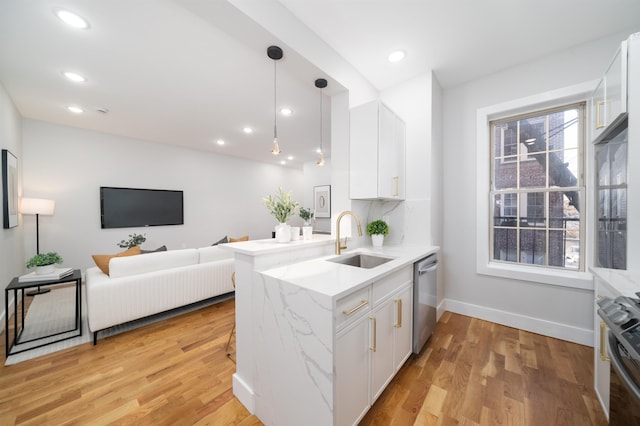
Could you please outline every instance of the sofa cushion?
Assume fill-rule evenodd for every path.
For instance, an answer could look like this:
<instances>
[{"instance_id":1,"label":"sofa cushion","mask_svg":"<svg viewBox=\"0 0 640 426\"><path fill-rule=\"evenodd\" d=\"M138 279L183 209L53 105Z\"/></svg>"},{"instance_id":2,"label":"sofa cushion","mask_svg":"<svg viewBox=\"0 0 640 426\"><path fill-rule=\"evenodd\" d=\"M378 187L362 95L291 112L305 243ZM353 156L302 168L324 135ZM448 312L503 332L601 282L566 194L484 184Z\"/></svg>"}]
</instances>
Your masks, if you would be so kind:
<instances>
[{"instance_id":1,"label":"sofa cushion","mask_svg":"<svg viewBox=\"0 0 640 426\"><path fill-rule=\"evenodd\" d=\"M240 236L242 237L234 238L228 238L229 243L238 242L248 241L249 239L249 237L247 236Z\"/></svg>"},{"instance_id":2,"label":"sofa cushion","mask_svg":"<svg viewBox=\"0 0 640 426\"><path fill-rule=\"evenodd\" d=\"M228 238L229 237L225 236L216 242L211 245L213 246L217 246L215 245L221 244L228 243Z\"/></svg>"},{"instance_id":3,"label":"sofa cushion","mask_svg":"<svg viewBox=\"0 0 640 426\"><path fill-rule=\"evenodd\" d=\"M124 251L113 255L92 255L93 260L103 273L110 276L110 261L112 258L134 256L140 254L141 251L139 246L135 246Z\"/></svg>"},{"instance_id":4,"label":"sofa cushion","mask_svg":"<svg viewBox=\"0 0 640 426\"><path fill-rule=\"evenodd\" d=\"M181 250L174 250L162 252L150 253L142 256L123 258L115 258L111 260L109 268L111 278L116 278L140 274L185 266L194 265L198 263L199 255L197 249L183 249Z\"/></svg>"},{"instance_id":5,"label":"sofa cushion","mask_svg":"<svg viewBox=\"0 0 640 426\"><path fill-rule=\"evenodd\" d=\"M167 251L167 249L166 245L164 245L154 250L141 250L141 254L147 254L157 252Z\"/></svg>"},{"instance_id":6,"label":"sofa cushion","mask_svg":"<svg viewBox=\"0 0 640 426\"><path fill-rule=\"evenodd\" d=\"M233 252L224 250L217 246L210 246L197 249L199 253L199 263L204 263L216 261L226 259L230 259L234 256Z\"/></svg>"}]
</instances>

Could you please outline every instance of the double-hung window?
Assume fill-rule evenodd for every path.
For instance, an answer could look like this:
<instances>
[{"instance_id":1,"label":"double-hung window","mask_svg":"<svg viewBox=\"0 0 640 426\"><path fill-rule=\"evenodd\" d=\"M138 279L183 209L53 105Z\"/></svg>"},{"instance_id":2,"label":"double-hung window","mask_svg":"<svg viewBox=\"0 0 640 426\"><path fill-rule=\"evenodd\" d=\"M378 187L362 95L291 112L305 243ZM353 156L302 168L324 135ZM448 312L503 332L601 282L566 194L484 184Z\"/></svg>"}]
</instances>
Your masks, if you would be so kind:
<instances>
[{"instance_id":1,"label":"double-hung window","mask_svg":"<svg viewBox=\"0 0 640 426\"><path fill-rule=\"evenodd\" d=\"M584 242L584 218L585 207L583 172L584 129L585 103L577 103L556 108L493 120L490 124L491 153L490 194L490 261L535 266L570 269L580 271L584 270L584 260L580 258Z\"/></svg>"}]
</instances>

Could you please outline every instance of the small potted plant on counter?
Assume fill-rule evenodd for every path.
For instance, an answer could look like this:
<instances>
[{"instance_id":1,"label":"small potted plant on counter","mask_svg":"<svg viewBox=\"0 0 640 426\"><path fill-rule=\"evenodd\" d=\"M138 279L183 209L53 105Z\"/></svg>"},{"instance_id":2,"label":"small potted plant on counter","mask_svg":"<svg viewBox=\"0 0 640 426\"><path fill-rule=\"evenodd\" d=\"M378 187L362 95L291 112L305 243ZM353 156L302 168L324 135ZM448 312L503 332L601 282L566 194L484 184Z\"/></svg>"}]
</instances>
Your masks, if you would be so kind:
<instances>
[{"instance_id":1,"label":"small potted plant on counter","mask_svg":"<svg viewBox=\"0 0 640 426\"><path fill-rule=\"evenodd\" d=\"M36 267L36 274L40 275L47 274L51 273L55 271L55 264L61 264L63 261L62 257L56 252L48 252L46 253L38 254L34 256L27 261L26 266L28 269Z\"/></svg>"},{"instance_id":2,"label":"small potted plant on counter","mask_svg":"<svg viewBox=\"0 0 640 426\"><path fill-rule=\"evenodd\" d=\"M389 226L385 221L381 220L377 220L370 222L367 226L367 234L371 236L372 242L373 247L381 247L383 244L384 238L389 232Z\"/></svg>"},{"instance_id":3,"label":"small potted plant on counter","mask_svg":"<svg viewBox=\"0 0 640 426\"><path fill-rule=\"evenodd\" d=\"M310 223L312 218L313 220L314 214L310 208L301 207L300 209L299 216L303 219L304 223L303 230L303 240L310 240L312 236L312 232L313 228Z\"/></svg>"}]
</instances>

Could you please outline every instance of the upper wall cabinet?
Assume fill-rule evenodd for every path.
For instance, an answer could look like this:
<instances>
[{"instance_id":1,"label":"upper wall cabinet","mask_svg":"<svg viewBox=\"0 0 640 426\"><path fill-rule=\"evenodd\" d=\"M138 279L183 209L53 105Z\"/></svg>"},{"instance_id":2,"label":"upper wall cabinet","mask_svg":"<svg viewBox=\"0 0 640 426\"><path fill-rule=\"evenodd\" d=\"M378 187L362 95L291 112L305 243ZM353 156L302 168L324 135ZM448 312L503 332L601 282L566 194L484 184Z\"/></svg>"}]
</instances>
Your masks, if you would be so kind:
<instances>
[{"instance_id":1,"label":"upper wall cabinet","mask_svg":"<svg viewBox=\"0 0 640 426\"><path fill-rule=\"evenodd\" d=\"M378 100L352 109L350 113L350 199L383 199L404 200L406 192L405 123L392 111Z\"/></svg>"},{"instance_id":2,"label":"upper wall cabinet","mask_svg":"<svg viewBox=\"0 0 640 426\"><path fill-rule=\"evenodd\" d=\"M627 46L627 41L623 41L615 56L598 85L592 96L592 140L596 139L602 132L607 127L627 112Z\"/></svg>"}]
</instances>

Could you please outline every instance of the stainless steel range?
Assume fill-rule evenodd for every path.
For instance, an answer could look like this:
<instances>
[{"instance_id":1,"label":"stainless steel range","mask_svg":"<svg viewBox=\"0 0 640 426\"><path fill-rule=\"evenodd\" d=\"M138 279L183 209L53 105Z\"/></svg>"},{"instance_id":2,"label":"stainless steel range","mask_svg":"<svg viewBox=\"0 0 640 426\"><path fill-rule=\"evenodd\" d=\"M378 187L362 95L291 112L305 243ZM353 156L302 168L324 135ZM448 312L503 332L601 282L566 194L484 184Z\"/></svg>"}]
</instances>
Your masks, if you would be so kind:
<instances>
[{"instance_id":1,"label":"stainless steel range","mask_svg":"<svg viewBox=\"0 0 640 426\"><path fill-rule=\"evenodd\" d=\"M607 336L607 347L611 363L610 404L609 425L640 425L640 299L622 296L615 299L605 298L598 301L599 308L598 313L609 328ZM636 293L639 297L640 293Z\"/></svg>"}]
</instances>

